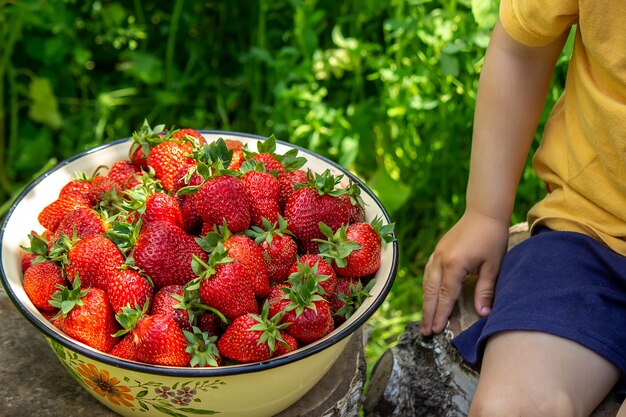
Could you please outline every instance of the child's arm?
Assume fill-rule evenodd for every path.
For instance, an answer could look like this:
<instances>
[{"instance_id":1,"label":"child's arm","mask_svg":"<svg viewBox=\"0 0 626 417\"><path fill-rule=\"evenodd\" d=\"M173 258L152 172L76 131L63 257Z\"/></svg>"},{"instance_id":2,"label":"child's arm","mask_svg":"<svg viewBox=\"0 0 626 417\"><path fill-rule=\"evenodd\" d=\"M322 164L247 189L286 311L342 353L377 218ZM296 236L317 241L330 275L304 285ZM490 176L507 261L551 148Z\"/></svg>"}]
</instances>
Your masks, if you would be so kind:
<instances>
[{"instance_id":1,"label":"child's arm","mask_svg":"<svg viewBox=\"0 0 626 417\"><path fill-rule=\"evenodd\" d=\"M509 36L499 21L494 29L480 78L474 121L471 163L467 191L467 204L465 213L456 225L441 239L426 266L423 284L423 304L422 333L426 335L442 332L460 293L462 283L468 274L477 274L479 278L475 292L475 308L480 315L487 315L491 308L496 278L507 245L508 229L517 187L543 107L556 61L567 38L567 32L548 46L529 47L519 43Z\"/></svg>"}]
</instances>

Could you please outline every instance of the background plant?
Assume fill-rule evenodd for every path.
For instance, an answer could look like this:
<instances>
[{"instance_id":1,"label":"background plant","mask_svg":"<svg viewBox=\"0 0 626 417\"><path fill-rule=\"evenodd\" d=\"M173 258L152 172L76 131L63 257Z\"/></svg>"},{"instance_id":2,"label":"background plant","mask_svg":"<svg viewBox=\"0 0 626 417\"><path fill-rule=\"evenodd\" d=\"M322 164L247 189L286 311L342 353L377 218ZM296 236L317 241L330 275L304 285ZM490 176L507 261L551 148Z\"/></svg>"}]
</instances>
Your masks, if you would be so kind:
<instances>
[{"instance_id":1,"label":"background plant","mask_svg":"<svg viewBox=\"0 0 626 417\"><path fill-rule=\"evenodd\" d=\"M181 127L232 130L268 135L274 133L281 140L299 144L335 160L364 180L380 197L395 223L401 252L399 272L390 296L369 324L368 358L371 364L398 337L407 321L420 319L422 269L438 238L453 224L463 211L476 87L491 28L497 17L498 0L262 0L152 1L0 0L0 199L2 216L23 186L42 171L86 148L128 135L146 119L152 124L164 123ZM528 163L524 173L512 222L522 221L530 205L545 193ZM558 65L546 108L550 108L560 93L570 49L569 44Z\"/></svg>"}]
</instances>

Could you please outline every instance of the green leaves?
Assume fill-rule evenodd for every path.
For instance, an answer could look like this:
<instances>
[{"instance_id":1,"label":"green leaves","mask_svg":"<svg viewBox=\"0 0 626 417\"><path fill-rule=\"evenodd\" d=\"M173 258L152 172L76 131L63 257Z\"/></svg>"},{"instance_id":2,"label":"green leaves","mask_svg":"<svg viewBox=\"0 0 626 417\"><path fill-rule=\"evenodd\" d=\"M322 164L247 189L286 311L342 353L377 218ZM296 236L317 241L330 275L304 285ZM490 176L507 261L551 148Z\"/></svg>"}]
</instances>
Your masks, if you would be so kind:
<instances>
[{"instance_id":1,"label":"green leaves","mask_svg":"<svg viewBox=\"0 0 626 417\"><path fill-rule=\"evenodd\" d=\"M476 21L481 28L486 29L491 29L495 24L498 18L499 4L499 0L472 0L471 3L472 13Z\"/></svg>"},{"instance_id":2,"label":"green leaves","mask_svg":"<svg viewBox=\"0 0 626 417\"><path fill-rule=\"evenodd\" d=\"M55 130L61 128L63 124L63 119L59 110L59 106L57 98L52 89L52 86L48 78L33 77L29 86L28 94L31 101L28 114L32 120L43 124Z\"/></svg>"}]
</instances>

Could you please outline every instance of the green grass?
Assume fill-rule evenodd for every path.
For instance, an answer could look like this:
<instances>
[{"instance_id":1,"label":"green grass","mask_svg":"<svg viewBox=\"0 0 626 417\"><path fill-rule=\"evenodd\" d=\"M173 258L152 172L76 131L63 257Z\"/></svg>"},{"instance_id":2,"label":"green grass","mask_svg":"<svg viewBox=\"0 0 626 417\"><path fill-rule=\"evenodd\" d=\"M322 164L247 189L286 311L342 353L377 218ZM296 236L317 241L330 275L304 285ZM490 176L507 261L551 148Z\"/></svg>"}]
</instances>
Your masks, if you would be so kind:
<instances>
[{"instance_id":1,"label":"green grass","mask_svg":"<svg viewBox=\"0 0 626 417\"><path fill-rule=\"evenodd\" d=\"M153 125L162 123L206 129L223 129L270 135L305 147L333 159L359 176L376 192L395 222L400 251L399 271L391 293L369 324L368 356L370 364L397 339L407 322L420 319L422 269L437 240L462 213L469 156L473 110L482 59L497 12L497 0L369 0L183 1L164 2L141 0L80 2L70 0L19 0L0 4L0 137L0 216L8 209L12 197L39 172L83 149L127 135L146 119ZM513 222L523 220L530 205L545 191L528 164L520 187ZM567 63L567 52L557 66L556 81L563 80ZM555 101L560 91L557 83L551 88L547 109Z\"/></svg>"}]
</instances>

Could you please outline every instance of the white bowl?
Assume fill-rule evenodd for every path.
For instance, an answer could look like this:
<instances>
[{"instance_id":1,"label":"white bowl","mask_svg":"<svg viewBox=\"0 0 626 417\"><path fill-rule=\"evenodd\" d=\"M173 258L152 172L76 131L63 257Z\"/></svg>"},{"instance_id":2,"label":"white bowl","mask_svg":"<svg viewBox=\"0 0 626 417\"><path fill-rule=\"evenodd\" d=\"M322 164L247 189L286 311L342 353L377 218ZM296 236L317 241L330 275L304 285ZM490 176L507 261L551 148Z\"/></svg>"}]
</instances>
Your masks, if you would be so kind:
<instances>
[{"instance_id":1,"label":"white bowl","mask_svg":"<svg viewBox=\"0 0 626 417\"><path fill-rule=\"evenodd\" d=\"M156 366L121 359L94 349L65 335L41 315L28 298L22 284L21 259L23 252L19 245L29 245L27 235L32 231L43 231L37 220L38 212L57 198L60 189L80 171L89 173L99 165L111 165L118 160L127 159L130 144L128 138L103 145L79 154L60 163L35 180L19 195L6 216L0 230L2 283L9 297L23 316L41 332L70 374L97 399L112 410L124 416L207 415L213 411L223 416L271 416L289 407L310 390L328 371L349 341L351 335L367 321L381 304L391 289L397 270L398 250L396 241L383 247L381 264L370 296L352 317L331 333L318 341L282 356L260 363L226 366L215 368L188 368ZM337 164L306 149L278 141L276 152L281 154L295 147L308 161L306 166L319 173L328 168L335 174L343 174L345 182L349 179L361 187L368 221L379 215L386 224L390 222L387 212L371 190L355 176ZM208 142L220 138L239 140L255 151L258 140L266 139L259 136L232 132L214 131L201 131Z\"/></svg>"}]
</instances>

